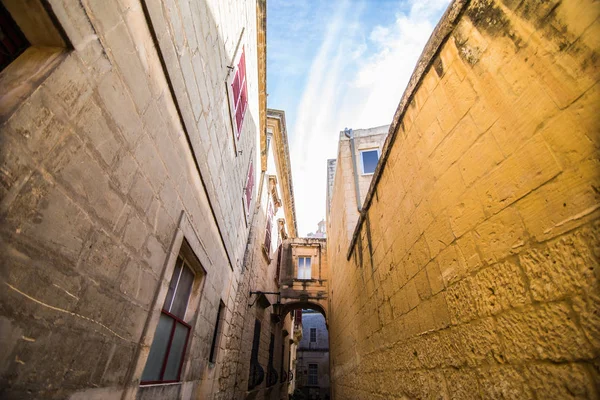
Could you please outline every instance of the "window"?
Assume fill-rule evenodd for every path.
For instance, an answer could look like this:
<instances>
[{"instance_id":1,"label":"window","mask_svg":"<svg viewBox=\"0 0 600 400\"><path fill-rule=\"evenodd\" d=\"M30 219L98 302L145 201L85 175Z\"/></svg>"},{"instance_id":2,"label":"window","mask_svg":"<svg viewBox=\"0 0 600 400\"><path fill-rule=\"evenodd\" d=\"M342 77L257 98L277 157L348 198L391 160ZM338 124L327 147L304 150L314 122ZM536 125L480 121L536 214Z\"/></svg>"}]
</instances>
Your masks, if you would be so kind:
<instances>
[{"instance_id":1,"label":"window","mask_svg":"<svg viewBox=\"0 0 600 400\"><path fill-rule=\"evenodd\" d=\"M378 163L379 157L379 149L372 149L370 150L361 150L360 152L361 156L362 172L363 175L369 174L373 174L375 170Z\"/></svg>"},{"instance_id":2,"label":"window","mask_svg":"<svg viewBox=\"0 0 600 400\"><path fill-rule=\"evenodd\" d=\"M253 342L252 346L250 368L248 384L248 390L252 390L257 386L261 384L264 378L264 371L258 361L259 348L260 342L261 324L258 318L255 322Z\"/></svg>"},{"instance_id":3,"label":"window","mask_svg":"<svg viewBox=\"0 0 600 400\"><path fill-rule=\"evenodd\" d=\"M246 212L246 216L248 219L250 212L250 207L253 194L254 178L253 161L251 159L246 180L246 184L244 188L244 201Z\"/></svg>"},{"instance_id":4,"label":"window","mask_svg":"<svg viewBox=\"0 0 600 400\"><path fill-rule=\"evenodd\" d=\"M209 360L212 364L216 362L216 357L218 349L220 342L221 333L224 316L224 312L225 306L223 302L221 301L218 309L216 321L211 348L211 351L209 356Z\"/></svg>"},{"instance_id":5,"label":"window","mask_svg":"<svg viewBox=\"0 0 600 400\"><path fill-rule=\"evenodd\" d=\"M316 343L317 339L316 330L316 328L310 328L310 342L312 343Z\"/></svg>"},{"instance_id":6,"label":"window","mask_svg":"<svg viewBox=\"0 0 600 400\"><path fill-rule=\"evenodd\" d=\"M273 210L273 203L270 197L268 201L267 212L267 220L265 230L264 250L269 257L271 252L272 232L272 223L274 211Z\"/></svg>"},{"instance_id":7,"label":"window","mask_svg":"<svg viewBox=\"0 0 600 400\"><path fill-rule=\"evenodd\" d=\"M245 51L242 47L241 55L238 61L228 86L231 112L236 139L239 139L243 124L244 117L248 102L247 93L246 71L245 56Z\"/></svg>"},{"instance_id":8,"label":"window","mask_svg":"<svg viewBox=\"0 0 600 400\"><path fill-rule=\"evenodd\" d=\"M298 279L303 279L307 280L311 279L311 257L298 257Z\"/></svg>"},{"instance_id":9,"label":"window","mask_svg":"<svg viewBox=\"0 0 600 400\"><path fill-rule=\"evenodd\" d=\"M308 385L318 385L318 364L309 364L308 367Z\"/></svg>"},{"instance_id":10,"label":"window","mask_svg":"<svg viewBox=\"0 0 600 400\"><path fill-rule=\"evenodd\" d=\"M277 372L274 367L273 362L274 358L274 354L275 338L274 334L271 334L269 349L269 354L267 370L267 378L266 387L270 387L276 384L278 380L278 376Z\"/></svg>"},{"instance_id":11,"label":"window","mask_svg":"<svg viewBox=\"0 0 600 400\"><path fill-rule=\"evenodd\" d=\"M20 29L2 3L0 1L0 72L28 48L30 44Z\"/></svg>"},{"instance_id":12,"label":"window","mask_svg":"<svg viewBox=\"0 0 600 400\"><path fill-rule=\"evenodd\" d=\"M183 257L178 256L157 327L145 368L142 374L141 384L176 382L179 380L191 327L184 320L195 276L192 270Z\"/></svg>"}]
</instances>

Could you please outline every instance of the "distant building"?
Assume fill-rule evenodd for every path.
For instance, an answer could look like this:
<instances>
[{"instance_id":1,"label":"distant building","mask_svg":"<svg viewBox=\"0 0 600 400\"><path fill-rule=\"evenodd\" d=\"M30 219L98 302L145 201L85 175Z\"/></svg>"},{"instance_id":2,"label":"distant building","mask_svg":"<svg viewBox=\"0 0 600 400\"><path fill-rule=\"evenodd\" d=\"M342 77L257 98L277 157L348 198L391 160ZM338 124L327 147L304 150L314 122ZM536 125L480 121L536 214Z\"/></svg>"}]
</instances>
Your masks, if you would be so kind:
<instances>
[{"instance_id":1,"label":"distant building","mask_svg":"<svg viewBox=\"0 0 600 400\"><path fill-rule=\"evenodd\" d=\"M302 310L302 338L297 349L297 361L296 370L298 375L297 382L297 388L304 392L308 399L317 399L324 400L330 398L329 348L329 338L325 318L320 313L310 310Z\"/></svg>"},{"instance_id":2,"label":"distant building","mask_svg":"<svg viewBox=\"0 0 600 400\"><path fill-rule=\"evenodd\" d=\"M326 238L326 233L325 220L321 220L318 224L318 228L316 232L307 234L307 237L312 238Z\"/></svg>"},{"instance_id":3,"label":"distant building","mask_svg":"<svg viewBox=\"0 0 600 400\"><path fill-rule=\"evenodd\" d=\"M385 125L373 128L352 130L348 129L340 132L337 159L329 159L327 165L327 200L326 211L327 225L331 224L332 218L340 219L346 228L346 237L343 239L349 241L358 220L359 213L372 180L373 175L378 164L382 148L388 133L389 125Z\"/></svg>"}]
</instances>

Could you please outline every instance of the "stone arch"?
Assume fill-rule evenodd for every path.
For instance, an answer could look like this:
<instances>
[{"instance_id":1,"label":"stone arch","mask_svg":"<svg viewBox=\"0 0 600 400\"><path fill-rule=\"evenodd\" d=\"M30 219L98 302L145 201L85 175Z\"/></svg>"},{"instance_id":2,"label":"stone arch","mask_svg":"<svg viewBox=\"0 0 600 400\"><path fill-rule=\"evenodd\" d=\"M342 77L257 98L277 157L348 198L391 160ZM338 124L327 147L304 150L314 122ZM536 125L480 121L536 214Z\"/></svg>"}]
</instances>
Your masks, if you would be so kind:
<instances>
[{"instance_id":1,"label":"stone arch","mask_svg":"<svg viewBox=\"0 0 600 400\"><path fill-rule=\"evenodd\" d=\"M284 318L289 312L300 309L310 309L318 312L322 314L325 319L327 325L327 316L326 311L324 305L317 302L305 301L291 301L284 304L282 308L282 318Z\"/></svg>"}]
</instances>

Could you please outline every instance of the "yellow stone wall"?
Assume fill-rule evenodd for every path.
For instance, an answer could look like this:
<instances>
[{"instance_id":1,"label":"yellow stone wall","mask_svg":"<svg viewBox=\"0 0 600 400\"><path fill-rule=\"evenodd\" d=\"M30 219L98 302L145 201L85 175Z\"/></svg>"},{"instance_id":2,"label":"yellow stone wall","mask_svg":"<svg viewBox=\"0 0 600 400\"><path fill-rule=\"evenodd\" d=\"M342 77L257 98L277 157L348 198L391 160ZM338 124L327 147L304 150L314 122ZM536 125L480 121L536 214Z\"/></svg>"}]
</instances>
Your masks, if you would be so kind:
<instances>
[{"instance_id":1,"label":"yellow stone wall","mask_svg":"<svg viewBox=\"0 0 600 400\"><path fill-rule=\"evenodd\" d=\"M388 138L353 241L348 243L344 218L335 218L346 197L337 181L350 171L337 170L329 222L328 247L331 268L329 325L331 341L333 390L336 399L433 398L595 398L599 397L600 313L599 267L600 205L599 43L600 39L599 3L591 1L496 1L455 2L440 24L452 25L438 47L424 51L423 58L431 57L405 95L395 119L396 129ZM437 41L444 31L439 28L430 40Z\"/></svg>"}]
</instances>

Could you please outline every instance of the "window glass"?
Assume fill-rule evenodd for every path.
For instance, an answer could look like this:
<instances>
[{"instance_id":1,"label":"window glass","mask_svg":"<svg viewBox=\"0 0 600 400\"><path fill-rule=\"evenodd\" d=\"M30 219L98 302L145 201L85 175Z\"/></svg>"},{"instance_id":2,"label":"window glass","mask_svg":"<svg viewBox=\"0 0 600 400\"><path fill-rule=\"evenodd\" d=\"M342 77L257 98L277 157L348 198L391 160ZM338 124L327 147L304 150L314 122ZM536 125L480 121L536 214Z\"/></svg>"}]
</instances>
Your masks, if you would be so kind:
<instances>
[{"instance_id":1,"label":"window glass","mask_svg":"<svg viewBox=\"0 0 600 400\"><path fill-rule=\"evenodd\" d=\"M169 312L171 308L175 292L180 276L183 263L183 259L180 257L178 257L176 263L171 279L168 290L163 307L163 310Z\"/></svg>"},{"instance_id":2,"label":"window glass","mask_svg":"<svg viewBox=\"0 0 600 400\"><path fill-rule=\"evenodd\" d=\"M298 279L311 279L311 257L298 257Z\"/></svg>"},{"instance_id":3,"label":"window glass","mask_svg":"<svg viewBox=\"0 0 600 400\"><path fill-rule=\"evenodd\" d=\"M178 322L176 322L169 354L165 369L163 380L166 381L174 381L179 380L179 372L189 330L188 327Z\"/></svg>"},{"instance_id":4,"label":"window glass","mask_svg":"<svg viewBox=\"0 0 600 400\"><path fill-rule=\"evenodd\" d=\"M190 296L194 278L194 274L188 266L184 264L184 266L181 271L181 273L171 308L170 313L183 320L184 319L188 301Z\"/></svg>"},{"instance_id":5,"label":"window glass","mask_svg":"<svg viewBox=\"0 0 600 400\"><path fill-rule=\"evenodd\" d=\"M311 343L315 343L316 341L316 328L310 328L310 341Z\"/></svg>"},{"instance_id":6,"label":"window glass","mask_svg":"<svg viewBox=\"0 0 600 400\"><path fill-rule=\"evenodd\" d=\"M378 150L374 149L375 150L369 150L361 151L361 155L363 170L363 174L371 174L375 171L378 161L379 157Z\"/></svg>"},{"instance_id":7,"label":"window glass","mask_svg":"<svg viewBox=\"0 0 600 400\"><path fill-rule=\"evenodd\" d=\"M318 364L309 364L308 369L308 384L311 385L317 385L318 383Z\"/></svg>"},{"instance_id":8,"label":"window glass","mask_svg":"<svg viewBox=\"0 0 600 400\"><path fill-rule=\"evenodd\" d=\"M163 362L167 352L170 335L171 335L173 319L164 314L161 314L146 364L145 368L142 375L142 381L161 381L160 376L163 364Z\"/></svg>"}]
</instances>

